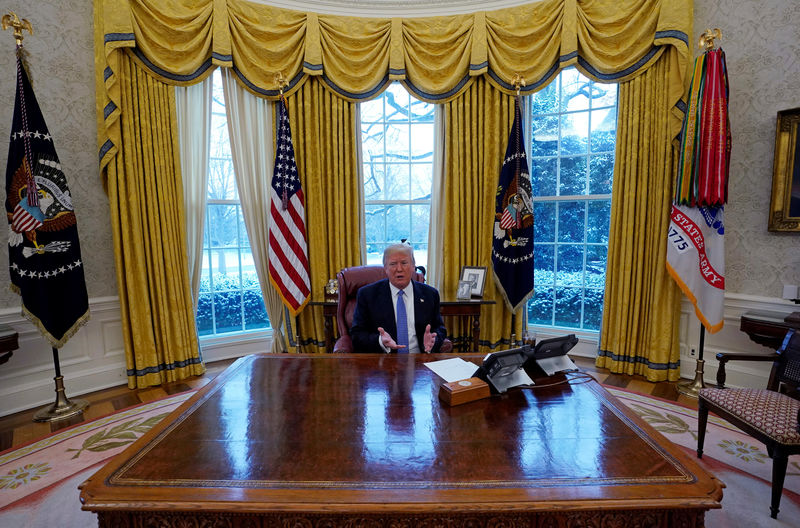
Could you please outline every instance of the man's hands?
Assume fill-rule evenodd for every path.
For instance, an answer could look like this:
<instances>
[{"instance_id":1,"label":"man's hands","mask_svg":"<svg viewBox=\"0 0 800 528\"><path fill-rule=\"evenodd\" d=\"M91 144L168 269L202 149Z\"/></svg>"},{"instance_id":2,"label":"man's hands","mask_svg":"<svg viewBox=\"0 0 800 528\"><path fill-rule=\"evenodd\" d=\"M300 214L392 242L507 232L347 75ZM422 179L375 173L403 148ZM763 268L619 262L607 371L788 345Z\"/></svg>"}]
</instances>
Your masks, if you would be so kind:
<instances>
[{"instance_id":1,"label":"man's hands","mask_svg":"<svg viewBox=\"0 0 800 528\"><path fill-rule=\"evenodd\" d=\"M426 353L430 353L436 341L436 334L430 331L432 325L428 324L425 330L423 348Z\"/></svg>"},{"instance_id":2,"label":"man's hands","mask_svg":"<svg viewBox=\"0 0 800 528\"><path fill-rule=\"evenodd\" d=\"M389 333L386 332L382 327L378 327L378 331L380 335L380 340L384 347L393 350L405 348L405 345L398 345ZM430 353L436 342L437 333L431 333L431 326L429 323L426 327L422 347L425 353Z\"/></svg>"},{"instance_id":3,"label":"man's hands","mask_svg":"<svg viewBox=\"0 0 800 528\"><path fill-rule=\"evenodd\" d=\"M382 327L378 327L378 331L380 335L380 340L384 347L389 349L396 350L401 348L405 348L405 345L398 345L389 333L385 332L385 331Z\"/></svg>"}]
</instances>

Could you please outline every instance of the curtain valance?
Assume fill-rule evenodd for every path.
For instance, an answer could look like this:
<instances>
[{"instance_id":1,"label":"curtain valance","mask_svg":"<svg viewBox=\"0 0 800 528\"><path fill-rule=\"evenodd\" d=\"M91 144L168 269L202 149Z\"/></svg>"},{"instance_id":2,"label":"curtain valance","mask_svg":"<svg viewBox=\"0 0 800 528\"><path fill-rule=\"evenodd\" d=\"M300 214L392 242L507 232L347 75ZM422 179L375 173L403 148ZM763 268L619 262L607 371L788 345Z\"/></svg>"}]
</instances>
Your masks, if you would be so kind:
<instances>
[{"instance_id":1,"label":"curtain valance","mask_svg":"<svg viewBox=\"0 0 800 528\"><path fill-rule=\"evenodd\" d=\"M100 153L101 161L114 150L113 122L117 118L116 55L126 48L157 78L171 84L192 84L205 78L215 66L229 67L247 90L269 99L279 94L275 76L280 72L290 84L284 93L291 94L310 76L320 76L324 86L346 100L359 101L377 97L390 81L401 81L416 97L429 102L447 102L463 92L475 77L486 74L489 82L506 93L514 91L512 80L517 73L526 81L521 93L533 93L548 83L562 68L573 65L590 78L607 82L623 82L640 74L665 52L674 53L671 84L672 105L679 104L687 85L687 68L691 58L692 0L546 0L516 7L449 16L413 18L374 18L337 16L302 12L241 0L181 0L165 3L142 0L95 0L95 25ZM676 134L681 120L676 116Z\"/></svg>"}]
</instances>

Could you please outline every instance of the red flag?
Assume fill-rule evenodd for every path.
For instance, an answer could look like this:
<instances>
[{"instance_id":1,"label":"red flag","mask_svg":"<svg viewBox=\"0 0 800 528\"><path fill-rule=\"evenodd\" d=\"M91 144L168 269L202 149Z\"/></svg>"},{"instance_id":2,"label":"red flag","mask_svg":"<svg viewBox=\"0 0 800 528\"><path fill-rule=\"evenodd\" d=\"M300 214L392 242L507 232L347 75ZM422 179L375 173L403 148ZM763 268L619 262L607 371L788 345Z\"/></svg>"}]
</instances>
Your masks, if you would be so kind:
<instances>
[{"instance_id":1,"label":"red flag","mask_svg":"<svg viewBox=\"0 0 800 528\"><path fill-rule=\"evenodd\" d=\"M269 272L270 280L277 289L293 316L298 314L309 300L310 294L310 282L305 220L305 201L294 153L289 120L285 100L281 97L279 108L277 148L272 183L270 214L271 218L269 229Z\"/></svg>"}]
</instances>

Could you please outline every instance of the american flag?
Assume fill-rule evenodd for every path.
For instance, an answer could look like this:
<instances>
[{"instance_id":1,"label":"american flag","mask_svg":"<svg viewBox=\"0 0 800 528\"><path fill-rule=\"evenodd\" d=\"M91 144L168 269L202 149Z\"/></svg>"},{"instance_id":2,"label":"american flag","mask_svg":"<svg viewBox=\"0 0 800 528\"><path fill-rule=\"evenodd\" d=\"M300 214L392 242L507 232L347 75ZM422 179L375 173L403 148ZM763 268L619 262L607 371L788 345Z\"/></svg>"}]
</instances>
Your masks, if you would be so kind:
<instances>
[{"instance_id":1,"label":"american flag","mask_svg":"<svg viewBox=\"0 0 800 528\"><path fill-rule=\"evenodd\" d=\"M269 235L269 268L270 280L277 289L292 315L297 315L309 300L310 294L310 283L305 221L305 200L296 164L287 109L285 101L281 96L279 111L277 147L272 184Z\"/></svg>"}]
</instances>

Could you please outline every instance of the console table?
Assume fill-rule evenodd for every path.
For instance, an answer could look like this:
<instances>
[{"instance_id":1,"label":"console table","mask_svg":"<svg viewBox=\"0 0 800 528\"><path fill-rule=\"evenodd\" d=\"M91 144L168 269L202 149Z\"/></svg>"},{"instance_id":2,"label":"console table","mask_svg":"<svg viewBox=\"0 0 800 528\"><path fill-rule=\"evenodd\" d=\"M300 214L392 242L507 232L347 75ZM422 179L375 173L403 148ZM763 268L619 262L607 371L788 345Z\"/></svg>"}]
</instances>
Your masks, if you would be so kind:
<instances>
[{"instance_id":1,"label":"console table","mask_svg":"<svg viewBox=\"0 0 800 528\"><path fill-rule=\"evenodd\" d=\"M443 317L453 317L465 319L472 322L472 345L468 351L474 353L478 352L480 329L480 312L481 306L495 304L495 300L475 299L468 300L446 300L440 301L440 312ZM328 353L332 354L337 332L334 331L338 305L338 300L326 300L324 301L310 301L309 305L322 307L324 320L325 346Z\"/></svg>"},{"instance_id":2,"label":"console table","mask_svg":"<svg viewBox=\"0 0 800 528\"><path fill-rule=\"evenodd\" d=\"M0 364L7 362L12 357L13 353L18 347L18 333L8 326L0 325Z\"/></svg>"},{"instance_id":3,"label":"console table","mask_svg":"<svg viewBox=\"0 0 800 528\"><path fill-rule=\"evenodd\" d=\"M782 343L787 331L792 328L796 328L800 329L800 324L786 320L787 314L778 312L768 312L770 311L756 312L744 312L740 319L740 330L746 333L752 341L767 347L774 351L778 349Z\"/></svg>"}]
</instances>

